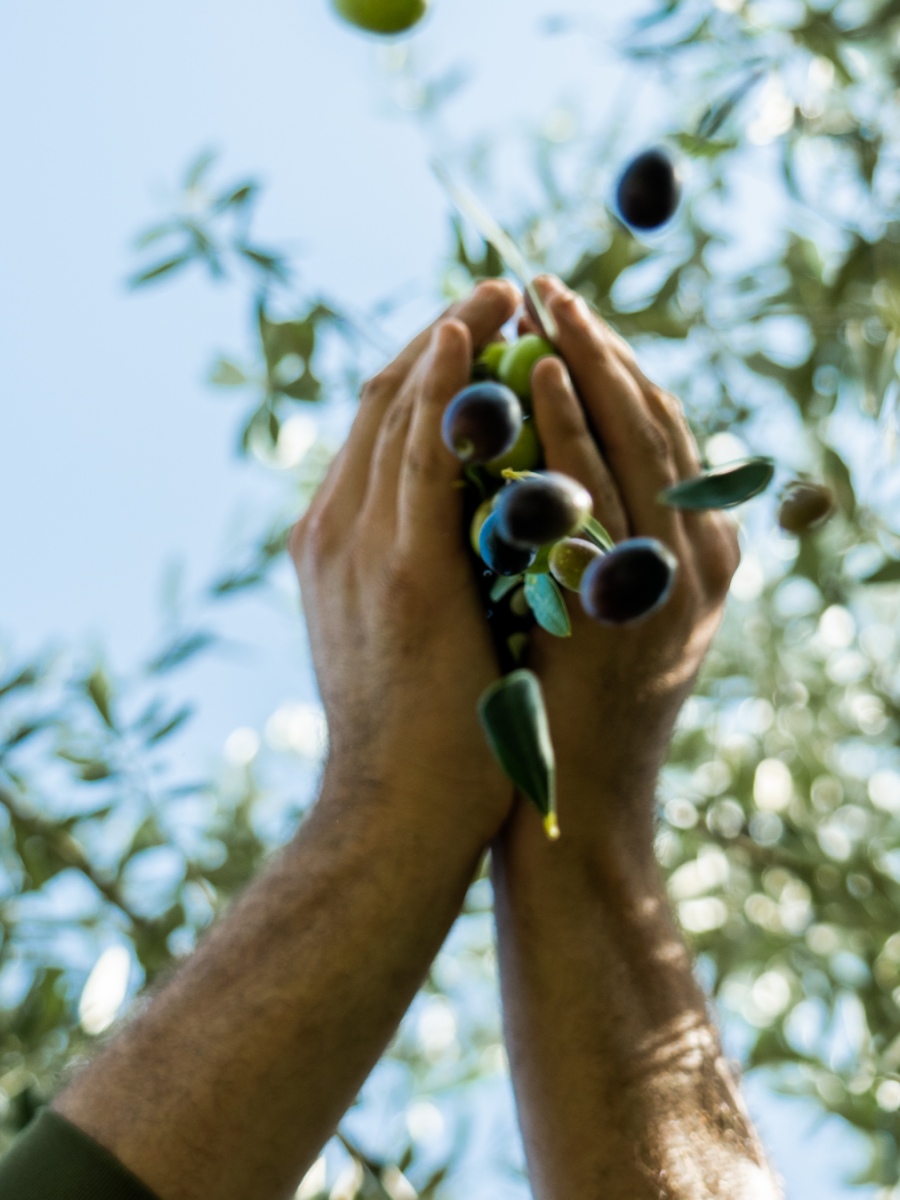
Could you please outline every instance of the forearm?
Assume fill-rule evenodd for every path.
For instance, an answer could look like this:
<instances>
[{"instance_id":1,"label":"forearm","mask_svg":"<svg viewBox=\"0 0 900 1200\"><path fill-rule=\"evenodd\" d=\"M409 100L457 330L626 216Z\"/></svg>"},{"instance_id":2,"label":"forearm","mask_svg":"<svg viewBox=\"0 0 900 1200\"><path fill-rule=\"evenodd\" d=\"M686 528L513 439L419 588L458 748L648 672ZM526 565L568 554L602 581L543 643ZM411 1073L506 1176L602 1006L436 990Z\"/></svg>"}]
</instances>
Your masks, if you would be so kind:
<instances>
[{"instance_id":1,"label":"forearm","mask_svg":"<svg viewBox=\"0 0 900 1200\"><path fill-rule=\"evenodd\" d=\"M649 819L596 820L601 798L584 794L580 802L562 792L561 814L571 813L560 842L549 845L532 813L519 808L493 850L500 965L507 1041L534 1193L537 1200L601 1196L608 1200L768 1200L779 1195L727 1067L701 993L693 978L689 954L672 920L652 851ZM648 797L622 794L606 812L652 812Z\"/></svg>"},{"instance_id":2,"label":"forearm","mask_svg":"<svg viewBox=\"0 0 900 1200\"><path fill-rule=\"evenodd\" d=\"M329 772L320 800L298 835L205 938L198 949L148 1007L55 1103L55 1108L105 1146L165 1200L287 1198L342 1116L393 1034L458 911L478 862L486 835L446 796L404 794L371 783L358 786Z\"/></svg>"}]
</instances>

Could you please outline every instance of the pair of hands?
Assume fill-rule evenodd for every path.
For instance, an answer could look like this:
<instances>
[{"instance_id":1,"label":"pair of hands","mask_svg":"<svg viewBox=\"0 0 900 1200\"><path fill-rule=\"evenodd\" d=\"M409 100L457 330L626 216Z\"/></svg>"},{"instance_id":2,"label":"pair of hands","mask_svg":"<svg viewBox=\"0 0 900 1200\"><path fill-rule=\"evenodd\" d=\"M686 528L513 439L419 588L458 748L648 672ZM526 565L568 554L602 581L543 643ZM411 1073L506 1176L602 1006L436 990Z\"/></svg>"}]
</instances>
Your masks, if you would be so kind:
<instances>
[{"instance_id":1,"label":"pair of hands","mask_svg":"<svg viewBox=\"0 0 900 1200\"><path fill-rule=\"evenodd\" d=\"M489 752L476 717L477 699L500 672L464 542L460 463L443 445L440 420L452 397L469 383L473 355L496 336L522 301L519 292L505 281L487 281L414 340L395 361L366 385L351 433L291 540L331 742L329 768L358 788L373 782L408 804L449 806L486 844L501 829L514 803L513 791ZM657 504L658 491L699 471L699 457L679 404L642 375L628 346L554 277L542 277L537 284L557 323L559 357L540 360L532 375L534 414L548 467L578 479L593 496L595 514L617 542L628 536L656 536L680 561L676 589L664 609L636 627L604 628L586 617L576 597L568 596L574 635L563 641L535 628L528 665L541 678L560 770L560 818L565 837L569 818L602 824L635 814L621 796L640 793L639 809L650 828L653 786L679 709L714 634L739 554L734 529L719 513L683 514Z\"/></svg>"}]
</instances>

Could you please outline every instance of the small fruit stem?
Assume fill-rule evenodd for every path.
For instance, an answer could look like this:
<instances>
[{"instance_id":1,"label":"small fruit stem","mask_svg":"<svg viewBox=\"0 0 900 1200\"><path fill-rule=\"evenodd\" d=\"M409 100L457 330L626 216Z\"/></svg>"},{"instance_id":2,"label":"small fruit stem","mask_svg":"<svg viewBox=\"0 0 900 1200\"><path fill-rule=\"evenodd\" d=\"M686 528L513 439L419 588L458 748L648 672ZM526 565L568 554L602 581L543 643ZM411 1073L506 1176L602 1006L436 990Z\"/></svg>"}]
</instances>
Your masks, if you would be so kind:
<instances>
[{"instance_id":1,"label":"small fruit stem","mask_svg":"<svg viewBox=\"0 0 900 1200\"><path fill-rule=\"evenodd\" d=\"M548 840L555 841L560 838L561 832L558 823L556 811L551 811L544 819L543 823L545 832Z\"/></svg>"}]
</instances>

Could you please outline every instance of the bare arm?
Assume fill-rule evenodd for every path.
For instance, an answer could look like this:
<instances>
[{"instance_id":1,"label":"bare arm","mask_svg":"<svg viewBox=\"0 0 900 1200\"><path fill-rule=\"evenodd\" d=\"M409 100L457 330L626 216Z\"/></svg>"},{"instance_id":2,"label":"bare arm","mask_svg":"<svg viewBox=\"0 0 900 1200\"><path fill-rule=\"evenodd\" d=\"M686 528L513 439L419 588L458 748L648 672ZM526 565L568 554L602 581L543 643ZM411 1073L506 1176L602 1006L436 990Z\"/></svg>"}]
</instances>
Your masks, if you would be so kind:
<instances>
[{"instance_id":1,"label":"bare arm","mask_svg":"<svg viewBox=\"0 0 900 1200\"><path fill-rule=\"evenodd\" d=\"M667 607L638 627L604 628L587 619L577 603L570 606L575 635L564 643L536 633L530 664L543 680L559 767L560 842L548 845L533 814L520 803L493 851L503 1005L511 1065L535 1198L602 1197L606 1200L770 1200L780 1194L752 1129L691 968L690 956L672 917L653 854L654 791L674 721L716 628L738 553L733 529L718 514L680 515L656 504L658 490L698 470L697 452L676 402L644 379L626 346L558 284L545 290L560 327L559 346L569 368L547 358L534 370L535 413L549 466L578 478L592 491L597 515L618 541L630 534L657 537L679 558L679 582Z\"/></svg>"},{"instance_id":2,"label":"bare arm","mask_svg":"<svg viewBox=\"0 0 900 1200\"><path fill-rule=\"evenodd\" d=\"M101 1143L165 1200L287 1200L350 1103L399 1023L460 907L484 847L508 815L512 794L481 739L474 710L479 693L497 675L496 661L459 531L461 493L452 486L460 466L439 439L442 409L469 378L472 348L487 340L514 311L517 295L504 284L489 284L415 344L367 388L353 431L292 542L330 734L331 751L320 798L294 841L249 889L151 1003L56 1101L54 1108Z\"/></svg>"}]
</instances>

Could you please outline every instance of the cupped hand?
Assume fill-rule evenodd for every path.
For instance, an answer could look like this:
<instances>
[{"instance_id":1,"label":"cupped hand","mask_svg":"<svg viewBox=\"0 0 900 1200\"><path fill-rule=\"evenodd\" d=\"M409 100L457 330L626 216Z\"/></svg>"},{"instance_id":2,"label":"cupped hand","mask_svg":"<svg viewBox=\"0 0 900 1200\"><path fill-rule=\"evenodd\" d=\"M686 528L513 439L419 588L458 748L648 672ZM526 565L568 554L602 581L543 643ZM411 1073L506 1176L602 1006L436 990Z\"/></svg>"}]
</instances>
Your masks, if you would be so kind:
<instances>
[{"instance_id":1,"label":"cupped hand","mask_svg":"<svg viewBox=\"0 0 900 1200\"><path fill-rule=\"evenodd\" d=\"M567 593L574 635L565 641L535 630L529 664L542 679L560 771L560 820L566 831L566 788L590 792L598 805L602 795L635 799L649 815L655 779L665 756L674 722L718 626L731 578L740 558L736 534L728 518L717 512L681 513L657 503L660 490L701 471L697 449L678 401L644 378L628 345L590 311L584 301L552 277L542 277L537 284L559 327L557 346L561 357L541 359L532 375L535 417L548 468L563 472L582 482L593 496L595 514L617 543L630 536L655 537L674 553L679 563L675 589L665 606L640 624L614 627L600 625L586 615L577 596Z\"/></svg>"},{"instance_id":2,"label":"cupped hand","mask_svg":"<svg viewBox=\"0 0 900 1200\"><path fill-rule=\"evenodd\" d=\"M297 569L317 677L329 727L329 772L337 772L361 792L371 785L402 803L420 805L424 816L437 805L453 808L462 824L478 825L487 841L505 819L513 792L489 753L475 713L478 697L500 672L468 558L462 528L461 466L441 440L441 421L449 400L469 382L473 353L494 337L514 312L520 296L510 284L490 280L413 341L396 360L365 386L352 430L311 505L292 532L290 548Z\"/></svg>"}]
</instances>

